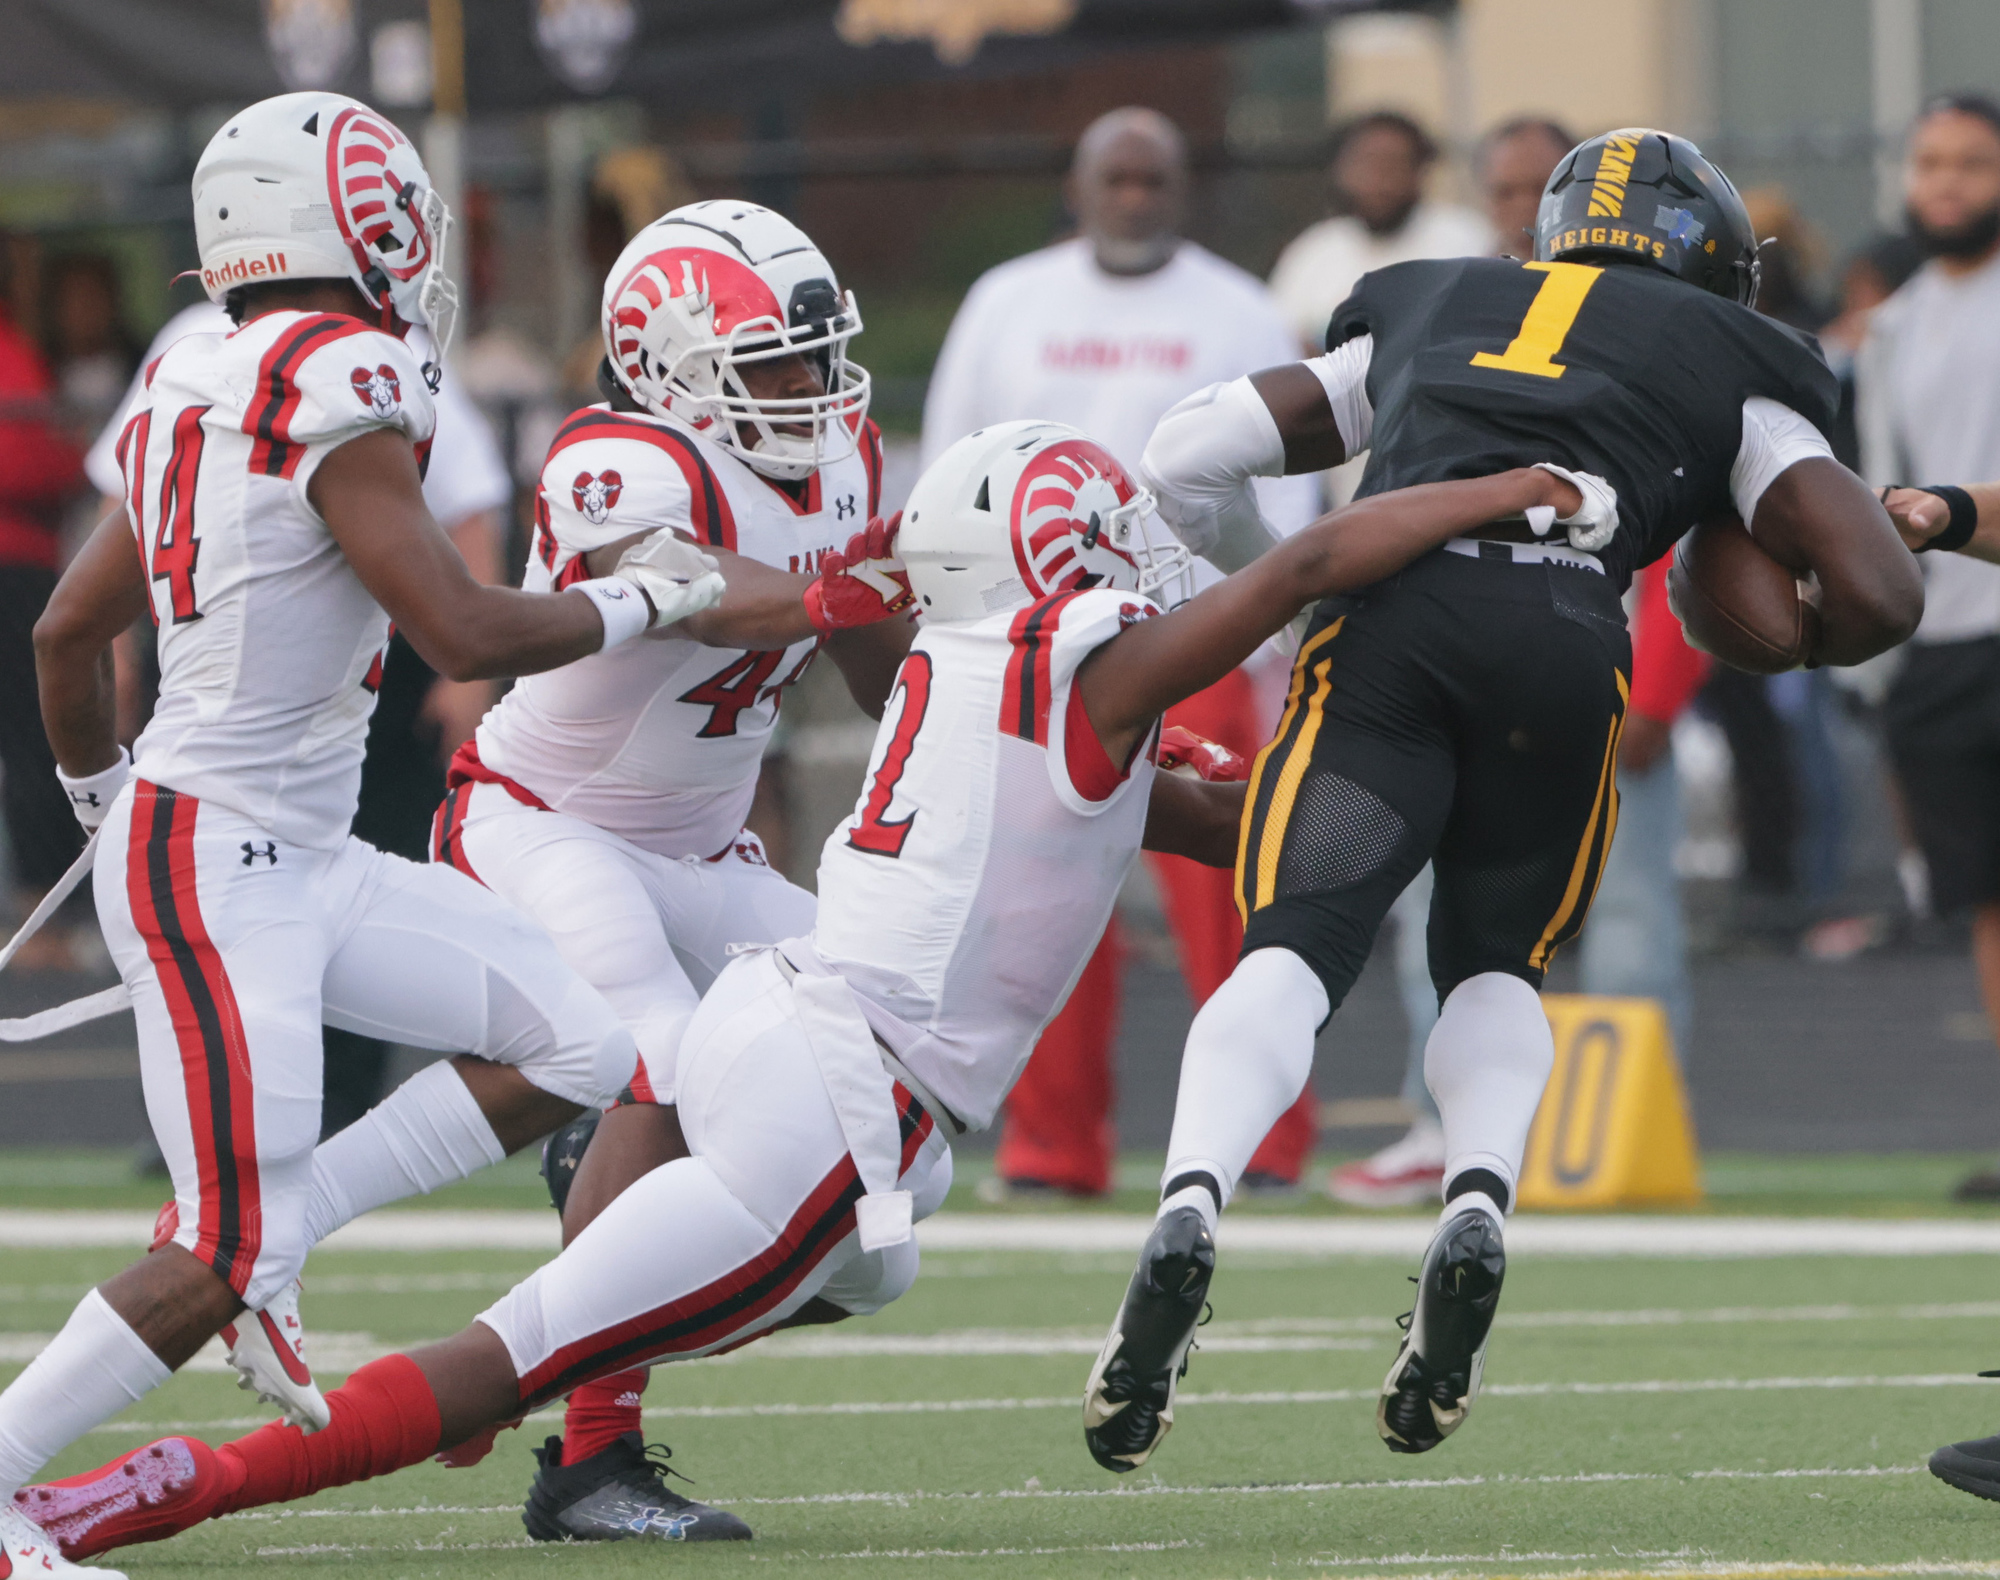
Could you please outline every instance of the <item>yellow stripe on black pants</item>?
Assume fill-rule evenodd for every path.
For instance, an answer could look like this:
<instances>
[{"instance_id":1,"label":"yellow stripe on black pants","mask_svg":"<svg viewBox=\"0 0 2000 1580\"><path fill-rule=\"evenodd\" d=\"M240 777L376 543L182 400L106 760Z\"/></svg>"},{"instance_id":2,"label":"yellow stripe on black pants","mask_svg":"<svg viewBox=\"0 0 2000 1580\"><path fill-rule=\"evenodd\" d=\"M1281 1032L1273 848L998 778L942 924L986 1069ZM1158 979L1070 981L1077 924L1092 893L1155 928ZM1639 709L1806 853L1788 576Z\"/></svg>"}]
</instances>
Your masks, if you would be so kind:
<instances>
[{"instance_id":1,"label":"yellow stripe on black pants","mask_svg":"<svg viewBox=\"0 0 2000 1580\"><path fill-rule=\"evenodd\" d=\"M1619 708L1611 721L1594 800L1560 905L1530 955L1528 963L1532 969L1545 970L1557 949L1577 934L1593 900L1615 832L1618 815L1617 761L1629 699L1629 683L1624 673L1613 670L1619 695Z\"/></svg>"},{"instance_id":2,"label":"yellow stripe on black pants","mask_svg":"<svg viewBox=\"0 0 2000 1580\"><path fill-rule=\"evenodd\" d=\"M1340 631L1346 619L1343 615L1307 641L1294 663L1285 709L1275 736L1257 755L1245 803L1235 870L1235 891L1240 916L1247 927L1252 911L1270 904L1274 897L1279 858L1298 787L1309 766L1330 688L1331 657L1323 652Z\"/></svg>"}]
</instances>

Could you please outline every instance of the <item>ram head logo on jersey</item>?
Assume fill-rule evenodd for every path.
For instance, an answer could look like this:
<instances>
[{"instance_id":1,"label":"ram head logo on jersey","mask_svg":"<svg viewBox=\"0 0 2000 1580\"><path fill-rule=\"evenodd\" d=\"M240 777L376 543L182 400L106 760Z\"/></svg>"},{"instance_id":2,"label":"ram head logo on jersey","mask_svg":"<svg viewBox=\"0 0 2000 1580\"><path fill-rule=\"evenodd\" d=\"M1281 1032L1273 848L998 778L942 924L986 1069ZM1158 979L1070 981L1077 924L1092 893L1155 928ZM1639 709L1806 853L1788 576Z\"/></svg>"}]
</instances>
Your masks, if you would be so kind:
<instances>
[{"instance_id":1,"label":"ram head logo on jersey","mask_svg":"<svg viewBox=\"0 0 2000 1580\"><path fill-rule=\"evenodd\" d=\"M1016 485L1012 507L1013 546L1020 576L1037 597L1077 587L1090 575L1102 580L1122 569L1135 570L1139 564L1129 549L1136 515L1145 505L1119 463L1097 443L1081 438L1048 445L1024 471Z\"/></svg>"},{"instance_id":2,"label":"ram head logo on jersey","mask_svg":"<svg viewBox=\"0 0 2000 1580\"><path fill-rule=\"evenodd\" d=\"M372 370L364 367L355 367L350 374L351 383L357 397L376 417L385 419L394 415L400 404L400 380L393 367L385 363Z\"/></svg>"},{"instance_id":3,"label":"ram head logo on jersey","mask_svg":"<svg viewBox=\"0 0 2000 1580\"><path fill-rule=\"evenodd\" d=\"M608 469L599 475L581 471L572 484L572 496L577 510L593 525L602 525L615 508L622 492L622 476L615 470Z\"/></svg>"}]
</instances>

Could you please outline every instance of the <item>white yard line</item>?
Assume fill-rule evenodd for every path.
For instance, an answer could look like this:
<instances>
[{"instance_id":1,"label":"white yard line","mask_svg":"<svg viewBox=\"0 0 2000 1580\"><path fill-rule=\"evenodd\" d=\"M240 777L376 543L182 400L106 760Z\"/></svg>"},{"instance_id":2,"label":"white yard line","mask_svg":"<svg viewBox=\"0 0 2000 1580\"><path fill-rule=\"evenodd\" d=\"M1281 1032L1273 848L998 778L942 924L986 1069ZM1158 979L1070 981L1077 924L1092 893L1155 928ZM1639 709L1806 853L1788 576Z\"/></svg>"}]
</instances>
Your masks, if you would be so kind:
<instances>
[{"instance_id":1,"label":"white yard line","mask_svg":"<svg viewBox=\"0 0 2000 1580\"><path fill-rule=\"evenodd\" d=\"M1922 1475L1923 1465L1848 1468L1714 1469L1672 1473L1646 1472L1524 1476L1507 1475L1202 1486L1153 1483L1074 1489L1041 1488L1037 1485L988 1491L859 1491L777 1497L714 1497L704 1500L729 1508L947 1502L1002 1502L1028 1500L1091 1500L1163 1497L1257 1497L1350 1492L1451 1490L1491 1485L1548 1486L1639 1482L1662 1483L1701 1479L1762 1480L1870 1479ZM226 1522L274 1523L297 1520L518 1514L519 1503L488 1506L373 1506L364 1509L292 1508L247 1511L219 1517ZM1367 1563L1469 1562L1617 1558L1685 1558L1688 1553L1564 1554L1530 1552L1513 1555L1391 1555L1324 1562Z\"/></svg>"},{"instance_id":2,"label":"white yard line","mask_svg":"<svg viewBox=\"0 0 2000 1580\"><path fill-rule=\"evenodd\" d=\"M1982 1387L1982 1379L1964 1374L1909 1374L1873 1376L1684 1379L1488 1384L1482 1396L1520 1398L1675 1395L1703 1393ZM1079 1409L1079 1395L921 1400L865 1400L816 1403L788 1402L647 1407L642 1414L649 1420L930 1415ZM1176 1401L1182 1405L1290 1406L1348 1403L1375 1399L1378 1390L1371 1388L1282 1391L1182 1391ZM112 1422L91 1429L93 1433L128 1436L249 1427L264 1424L265 1417L237 1417L206 1421ZM530 1420L554 1420L556 1412L542 1412Z\"/></svg>"},{"instance_id":3,"label":"white yard line","mask_svg":"<svg viewBox=\"0 0 2000 1580\"><path fill-rule=\"evenodd\" d=\"M1523 1215L1509 1222L1509 1249L1525 1255L1697 1259L1786 1256L1890 1257L2000 1254L2000 1221L1961 1219L1788 1218L1625 1215ZM942 1213L920 1225L919 1240L928 1252L1135 1253L1151 1224L1142 1214L1056 1212L1038 1215ZM380 1211L346 1226L325 1242L332 1251L504 1250L554 1253L560 1229L553 1211L441 1210ZM1433 1226L1429 1219L1244 1215L1225 1219L1219 1236L1223 1249L1236 1253L1413 1258L1422 1252ZM126 1211L0 1211L0 1248L140 1247L150 1238L152 1214Z\"/></svg>"}]
</instances>

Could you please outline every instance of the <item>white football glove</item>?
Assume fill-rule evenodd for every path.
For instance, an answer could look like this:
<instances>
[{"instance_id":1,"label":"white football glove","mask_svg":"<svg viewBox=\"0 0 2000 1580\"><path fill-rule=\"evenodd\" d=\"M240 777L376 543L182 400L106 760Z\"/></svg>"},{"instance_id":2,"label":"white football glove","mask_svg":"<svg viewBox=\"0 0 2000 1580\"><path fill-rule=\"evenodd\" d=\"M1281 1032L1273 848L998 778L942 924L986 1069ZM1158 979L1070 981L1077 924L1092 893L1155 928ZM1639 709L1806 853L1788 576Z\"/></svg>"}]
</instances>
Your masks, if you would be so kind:
<instances>
[{"instance_id":1,"label":"white football glove","mask_svg":"<svg viewBox=\"0 0 2000 1580\"><path fill-rule=\"evenodd\" d=\"M722 598L726 585L715 558L704 553L669 529L660 529L626 550L621 556L611 574L643 590L655 610L649 628L656 629L670 625L713 606Z\"/></svg>"},{"instance_id":2,"label":"white football glove","mask_svg":"<svg viewBox=\"0 0 2000 1580\"><path fill-rule=\"evenodd\" d=\"M1616 490L1606 479L1591 473L1569 470L1555 463L1534 463L1537 468L1551 472L1578 489L1583 499L1582 507L1570 515L1554 518L1554 524L1565 526L1571 547L1587 552L1600 550L1610 543L1620 525ZM1549 525L1536 519L1545 511L1552 513L1546 506L1534 508L1528 518L1537 536L1545 535Z\"/></svg>"}]
</instances>

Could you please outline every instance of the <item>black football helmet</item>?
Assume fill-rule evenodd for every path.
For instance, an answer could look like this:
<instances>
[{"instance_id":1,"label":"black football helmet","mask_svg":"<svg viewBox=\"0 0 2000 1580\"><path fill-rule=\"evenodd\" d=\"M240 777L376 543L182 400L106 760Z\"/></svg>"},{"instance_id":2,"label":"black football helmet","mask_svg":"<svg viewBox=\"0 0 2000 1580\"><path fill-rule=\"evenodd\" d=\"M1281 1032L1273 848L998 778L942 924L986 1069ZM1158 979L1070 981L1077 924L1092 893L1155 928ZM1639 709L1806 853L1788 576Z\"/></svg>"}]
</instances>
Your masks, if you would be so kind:
<instances>
[{"instance_id":1,"label":"black football helmet","mask_svg":"<svg viewBox=\"0 0 2000 1580\"><path fill-rule=\"evenodd\" d=\"M1545 187L1537 217L1535 258L1544 261L1641 261L1717 295L1753 307L1760 278L1757 242L1743 201L1729 178L1685 138L1651 129L1627 127L1578 144L1559 164Z\"/></svg>"}]
</instances>

